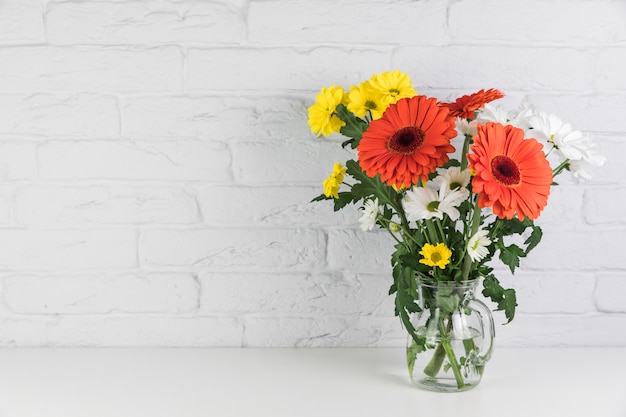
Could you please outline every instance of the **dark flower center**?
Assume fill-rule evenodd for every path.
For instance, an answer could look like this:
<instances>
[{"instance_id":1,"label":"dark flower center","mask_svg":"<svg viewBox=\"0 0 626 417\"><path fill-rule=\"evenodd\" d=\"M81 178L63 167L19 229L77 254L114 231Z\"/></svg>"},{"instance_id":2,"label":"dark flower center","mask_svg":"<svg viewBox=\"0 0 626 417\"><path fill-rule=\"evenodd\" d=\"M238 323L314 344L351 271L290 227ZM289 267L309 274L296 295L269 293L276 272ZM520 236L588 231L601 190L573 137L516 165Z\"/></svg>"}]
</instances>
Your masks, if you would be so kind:
<instances>
[{"instance_id":1,"label":"dark flower center","mask_svg":"<svg viewBox=\"0 0 626 417\"><path fill-rule=\"evenodd\" d=\"M396 131L390 138L388 144L388 149L404 155L409 155L415 152L424 142L424 132L416 126L406 126Z\"/></svg>"},{"instance_id":2,"label":"dark flower center","mask_svg":"<svg viewBox=\"0 0 626 417\"><path fill-rule=\"evenodd\" d=\"M498 155L491 160L491 171L494 178L500 183L507 186L512 186L520 183L521 177L519 169L514 160L506 156Z\"/></svg>"},{"instance_id":3,"label":"dark flower center","mask_svg":"<svg viewBox=\"0 0 626 417\"><path fill-rule=\"evenodd\" d=\"M377 104L373 101L367 100L364 105L367 109L373 110L377 109Z\"/></svg>"},{"instance_id":4,"label":"dark flower center","mask_svg":"<svg viewBox=\"0 0 626 417\"><path fill-rule=\"evenodd\" d=\"M428 211L433 212L435 212L438 208L440 204L440 202L438 201L431 201L426 207Z\"/></svg>"}]
</instances>

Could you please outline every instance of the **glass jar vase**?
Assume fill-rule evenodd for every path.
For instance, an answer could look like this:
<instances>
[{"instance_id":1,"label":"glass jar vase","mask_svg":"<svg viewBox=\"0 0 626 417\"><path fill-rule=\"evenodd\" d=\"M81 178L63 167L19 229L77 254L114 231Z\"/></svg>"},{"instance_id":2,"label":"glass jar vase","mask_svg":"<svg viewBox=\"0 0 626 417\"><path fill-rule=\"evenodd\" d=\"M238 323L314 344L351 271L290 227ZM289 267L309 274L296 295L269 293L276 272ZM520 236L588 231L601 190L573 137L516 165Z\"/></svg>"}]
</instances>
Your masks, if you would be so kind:
<instances>
[{"instance_id":1,"label":"glass jar vase","mask_svg":"<svg viewBox=\"0 0 626 417\"><path fill-rule=\"evenodd\" d=\"M409 373L412 381L420 387L428 390L446 392L455 392L468 390L477 386L481 380L485 365L491 356L495 331L492 315L488 307L474 297L478 280L460 282L435 282L417 278L420 312L414 314L410 320L416 332L409 334L406 351Z\"/></svg>"}]
</instances>

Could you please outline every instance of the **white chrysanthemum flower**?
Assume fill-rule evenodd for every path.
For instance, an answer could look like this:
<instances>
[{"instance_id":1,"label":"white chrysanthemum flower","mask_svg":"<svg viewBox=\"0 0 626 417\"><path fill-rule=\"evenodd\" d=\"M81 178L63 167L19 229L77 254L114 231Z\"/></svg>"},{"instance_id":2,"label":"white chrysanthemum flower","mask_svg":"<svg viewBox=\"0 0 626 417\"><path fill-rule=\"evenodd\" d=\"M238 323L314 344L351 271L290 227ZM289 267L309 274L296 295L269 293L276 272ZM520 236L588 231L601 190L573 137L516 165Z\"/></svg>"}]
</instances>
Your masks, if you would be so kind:
<instances>
[{"instance_id":1,"label":"white chrysanthemum flower","mask_svg":"<svg viewBox=\"0 0 626 417\"><path fill-rule=\"evenodd\" d=\"M541 112L530 119L531 128L535 138L553 145L565 159L572 161L578 161L582 160L592 164L603 164L602 157L597 154L594 143L580 131L574 129L569 123L565 123L555 115Z\"/></svg>"},{"instance_id":2,"label":"white chrysanthemum flower","mask_svg":"<svg viewBox=\"0 0 626 417\"><path fill-rule=\"evenodd\" d=\"M476 119L475 120L479 123L493 122L498 123L505 125L509 124L509 120L510 120L508 111L504 109L504 107L500 105L496 106L491 105L487 103L484 107L478 110Z\"/></svg>"},{"instance_id":3,"label":"white chrysanthemum flower","mask_svg":"<svg viewBox=\"0 0 626 417\"><path fill-rule=\"evenodd\" d=\"M568 169L571 173L576 182L580 183L584 183L592 178L591 174L587 170L588 166L585 162L581 160L582 161L569 161Z\"/></svg>"},{"instance_id":4,"label":"white chrysanthemum flower","mask_svg":"<svg viewBox=\"0 0 626 417\"><path fill-rule=\"evenodd\" d=\"M423 220L433 218L443 219L443 215L446 214L453 220L457 220L461 214L456 207L467 197L459 190L449 191L448 187L444 187L440 188L439 192L431 188L425 187L417 187L407 191L403 202L403 206L409 220Z\"/></svg>"},{"instance_id":5,"label":"white chrysanthemum flower","mask_svg":"<svg viewBox=\"0 0 626 417\"><path fill-rule=\"evenodd\" d=\"M476 121L479 123L494 122L504 125L512 125L524 130L529 130L529 121L537 112L535 106L525 101L523 101L516 110L511 111L507 111L502 105L494 106L488 103L482 108L478 110Z\"/></svg>"},{"instance_id":6,"label":"white chrysanthemum flower","mask_svg":"<svg viewBox=\"0 0 626 417\"><path fill-rule=\"evenodd\" d=\"M517 109L509 113L509 124L511 124L528 132L530 129L530 121L538 112L537 107L525 100L520 103Z\"/></svg>"},{"instance_id":7,"label":"white chrysanthemum flower","mask_svg":"<svg viewBox=\"0 0 626 417\"><path fill-rule=\"evenodd\" d=\"M432 202L438 202L438 195L436 190L426 187L416 187L407 191L402 202L403 207L407 215L408 220L417 220L428 219L434 217L438 214L434 208L431 210L428 205L432 208Z\"/></svg>"},{"instance_id":8,"label":"white chrysanthemum flower","mask_svg":"<svg viewBox=\"0 0 626 417\"><path fill-rule=\"evenodd\" d=\"M474 120L470 121L465 118L457 117L456 120L456 126L463 135L468 135L473 136L477 135L477 127L476 129L477 122Z\"/></svg>"},{"instance_id":9,"label":"white chrysanthemum flower","mask_svg":"<svg viewBox=\"0 0 626 417\"><path fill-rule=\"evenodd\" d=\"M439 185L440 189L445 187L449 191L459 190L464 197L460 201L467 199L469 196L469 191L467 188L471 180L471 175L469 169L462 170L458 167L451 167L439 175L432 181Z\"/></svg>"},{"instance_id":10,"label":"white chrysanthemum flower","mask_svg":"<svg viewBox=\"0 0 626 417\"><path fill-rule=\"evenodd\" d=\"M584 182L588 180L592 177L588 170L592 166L602 166L606 160L606 157L595 152L597 150L593 146L589 151L589 152L586 158L581 160L575 161L570 161L567 169L569 170L576 181L580 183Z\"/></svg>"},{"instance_id":11,"label":"white chrysanthemum flower","mask_svg":"<svg viewBox=\"0 0 626 417\"><path fill-rule=\"evenodd\" d=\"M379 212L379 205L378 198L373 200L369 200L365 201L363 209L363 214L359 219L361 231L371 231L376 223Z\"/></svg>"},{"instance_id":12,"label":"white chrysanthemum flower","mask_svg":"<svg viewBox=\"0 0 626 417\"><path fill-rule=\"evenodd\" d=\"M467 247L467 252L473 262L476 262L481 260L489 253L488 246L493 242L487 237L488 231L484 230L479 230L469 239Z\"/></svg>"}]
</instances>

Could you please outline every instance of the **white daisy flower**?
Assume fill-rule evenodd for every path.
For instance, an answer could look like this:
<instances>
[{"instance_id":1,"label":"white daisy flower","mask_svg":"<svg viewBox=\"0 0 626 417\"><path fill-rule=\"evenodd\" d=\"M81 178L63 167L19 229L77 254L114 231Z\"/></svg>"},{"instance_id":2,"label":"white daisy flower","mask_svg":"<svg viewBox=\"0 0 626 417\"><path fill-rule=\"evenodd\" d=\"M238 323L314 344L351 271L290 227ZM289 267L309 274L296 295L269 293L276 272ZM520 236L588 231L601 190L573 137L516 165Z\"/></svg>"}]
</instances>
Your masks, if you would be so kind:
<instances>
[{"instance_id":1,"label":"white daisy flower","mask_svg":"<svg viewBox=\"0 0 626 417\"><path fill-rule=\"evenodd\" d=\"M448 186L440 188L439 192L431 188L425 187L416 187L407 191L403 202L403 206L407 215L408 220L423 220L433 218L443 219L443 215L446 214L453 220L457 220L461 214L456 207L466 198L465 194L459 190L449 191Z\"/></svg>"},{"instance_id":2,"label":"white daisy flower","mask_svg":"<svg viewBox=\"0 0 626 417\"><path fill-rule=\"evenodd\" d=\"M490 239L487 238L488 231L484 230L478 230L469 240L467 246L467 252L473 262L476 262L481 260L489 253L488 246L492 243Z\"/></svg>"},{"instance_id":3,"label":"white daisy flower","mask_svg":"<svg viewBox=\"0 0 626 417\"><path fill-rule=\"evenodd\" d=\"M528 132L530 129L530 125L529 123L532 117L534 117L538 112L537 107L525 100L520 103L517 109L509 113L509 123Z\"/></svg>"},{"instance_id":4,"label":"white daisy flower","mask_svg":"<svg viewBox=\"0 0 626 417\"><path fill-rule=\"evenodd\" d=\"M602 166L606 160L604 156L594 153L595 149L592 148L592 152L588 154L586 158L581 160L575 161L570 161L567 168L571 173L574 178L577 182L582 183L588 180L592 177L588 170L591 166Z\"/></svg>"},{"instance_id":5,"label":"white daisy flower","mask_svg":"<svg viewBox=\"0 0 626 417\"><path fill-rule=\"evenodd\" d=\"M361 231L371 231L376 223L379 212L379 206L378 197L374 200L369 200L365 201L363 209L363 214L359 219Z\"/></svg>"},{"instance_id":6,"label":"white daisy flower","mask_svg":"<svg viewBox=\"0 0 626 417\"><path fill-rule=\"evenodd\" d=\"M576 130L568 123L564 122L556 116L548 113L541 112L529 120L532 127L532 132L536 139L552 144L564 158L573 161L583 160L593 164L599 162L598 155L595 151L595 147L592 141L580 131Z\"/></svg>"},{"instance_id":7,"label":"white daisy flower","mask_svg":"<svg viewBox=\"0 0 626 417\"><path fill-rule=\"evenodd\" d=\"M569 161L568 169L571 173L574 179L579 183L583 183L591 179L592 175L587 170L588 166L585 162L581 160L582 161Z\"/></svg>"},{"instance_id":8,"label":"white daisy flower","mask_svg":"<svg viewBox=\"0 0 626 417\"><path fill-rule=\"evenodd\" d=\"M437 191L431 188L425 187L416 187L407 191L402 203L407 216L408 220L417 220L428 219L434 217L442 218L441 213L437 212L436 208L439 204Z\"/></svg>"},{"instance_id":9,"label":"white daisy flower","mask_svg":"<svg viewBox=\"0 0 626 417\"><path fill-rule=\"evenodd\" d=\"M499 123L505 125L509 124L509 115L502 105L494 106L489 104L485 104L483 108L479 109L475 120L479 123L494 122Z\"/></svg>"},{"instance_id":10,"label":"white daisy flower","mask_svg":"<svg viewBox=\"0 0 626 417\"><path fill-rule=\"evenodd\" d=\"M456 120L456 126L463 135L468 135L473 136L477 134L477 129L476 127L477 123L475 120L469 121L465 118L457 117Z\"/></svg>"},{"instance_id":11,"label":"white daisy flower","mask_svg":"<svg viewBox=\"0 0 626 417\"><path fill-rule=\"evenodd\" d=\"M459 190L464 196L461 201L467 199L469 196L469 191L467 188L471 179L471 175L469 169L462 170L458 167L450 167L444 172L440 174L432 181L439 185L440 189L445 187L449 191Z\"/></svg>"},{"instance_id":12,"label":"white daisy flower","mask_svg":"<svg viewBox=\"0 0 626 417\"><path fill-rule=\"evenodd\" d=\"M536 114L536 108L531 104L525 101L523 101L517 109L512 111L507 111L502 105L494 106L488 103L484 105L484 107L478 110L476 121L479 123L494 122L504 125L512 125L524 130L528 130L530 118Z\"/></svg>"}]
</instances>

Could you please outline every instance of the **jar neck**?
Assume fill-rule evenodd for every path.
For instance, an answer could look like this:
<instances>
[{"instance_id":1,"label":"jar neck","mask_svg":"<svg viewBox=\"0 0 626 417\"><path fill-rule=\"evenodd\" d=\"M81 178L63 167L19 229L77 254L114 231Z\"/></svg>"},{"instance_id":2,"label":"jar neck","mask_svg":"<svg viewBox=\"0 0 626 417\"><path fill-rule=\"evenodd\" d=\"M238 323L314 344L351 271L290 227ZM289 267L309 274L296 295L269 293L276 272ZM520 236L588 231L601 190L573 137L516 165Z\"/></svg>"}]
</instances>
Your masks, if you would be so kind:
<instances>
[{"instance_id":1,"label":"jar neck","mask_svg":"<svg viewBox=\"0 0 626 417\"><path fill-rule=\"evenodd\" d=\"M465 292L465 291L472 292L476 289L479 281L478 279L471 280L458 282L454 281L435 281L422 277L417 277L417 285L421 287L426 288L432 291L435 291L449 289L453 288Z\"/></svg>"}]
</instances>

